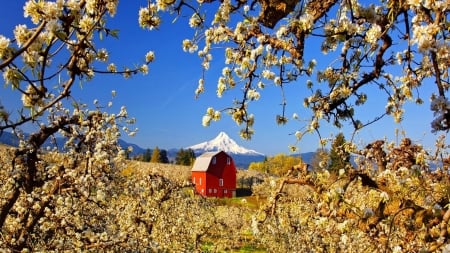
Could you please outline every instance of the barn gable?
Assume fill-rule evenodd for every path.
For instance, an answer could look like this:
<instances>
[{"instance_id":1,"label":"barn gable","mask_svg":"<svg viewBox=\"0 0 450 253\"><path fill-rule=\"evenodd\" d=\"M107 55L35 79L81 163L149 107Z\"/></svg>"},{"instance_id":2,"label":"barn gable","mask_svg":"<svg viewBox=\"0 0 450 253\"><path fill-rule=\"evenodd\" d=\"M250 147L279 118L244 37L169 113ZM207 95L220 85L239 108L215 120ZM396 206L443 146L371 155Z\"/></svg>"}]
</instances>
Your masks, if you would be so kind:
<instances>
[{"instance_id":1,"label":"barn gable","mask_svg":"<svg viewBox=\"0 0 450 253\"><path fill-rule=\"evenodd\" d=\"M218 153L222 152L224 151L218 151L216 152L206 152L201 155L198 157L196 159L193 166L192 171L206 172L208 169L212 160Z\"/></svg>"}]
</instances>

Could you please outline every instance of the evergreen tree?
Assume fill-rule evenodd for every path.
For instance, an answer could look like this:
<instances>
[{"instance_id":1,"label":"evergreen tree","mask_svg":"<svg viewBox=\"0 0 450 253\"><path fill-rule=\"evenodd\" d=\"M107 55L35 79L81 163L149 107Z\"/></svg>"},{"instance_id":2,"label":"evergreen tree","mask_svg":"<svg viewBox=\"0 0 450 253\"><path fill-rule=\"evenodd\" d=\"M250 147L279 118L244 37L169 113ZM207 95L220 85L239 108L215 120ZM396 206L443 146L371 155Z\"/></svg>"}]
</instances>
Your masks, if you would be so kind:
<instances>
[{"instance_id":1,"label":"evergreen tree","mask_svg":"<svg viewBox=\"0 0 450 253\"><path fill-rule=\"evenodd\" d=\"M157 162L164 163L169 163L169 160L167 154L167 150L163 149L161 149L159 155L159 161Z\"/></svg>"},{"instance_id":2,"label":"evergreen tree","mask_svg":"<svg viewBox=\"0 0 450 253\"><path fill-rule=\"evenodd\" d=\"M185 149L181 149L176 153L175 163L179 165L185 165L189 166L193 165L194 162L196 157L194 151L191 149L183 150Z\"/></svg>"},{"instance_id":3,"label":"evergreen tree","mask_svg":"<svg viewBox=\"0 0 450 253\"><path fill-rule=\"evenodd\" d=\"M152 155L150 161L151 162L155 163L159 163L160 161L160 151L158 147L155 147L155 148L152 153Z\"/></svg>"},{"instance_id":4,"label":"evergreen tree","mask_svg":"<svg viewBox=\"0 0 450 253\"><path fill-rule=\"evenodd\" d=\"M142 161L147 162L149 162L151 159L152 152L151 151L148 147L145 152L142 156Z\"/></svg>"},{"instance_id":5,"label":"evergreen tree","mask_svg":"<svg viewBox=\"0 0 450 253\"><path fill-rule=\"evenodd\" d=\"M330 152L330 163L328 167L329 171L332 173L338 173L340 169L343 169L350 165L350 155L349 153L345 151L344 145L346 142L344 135L340 132L335 138L332 144Z\"/></svg>"}]
</instances>

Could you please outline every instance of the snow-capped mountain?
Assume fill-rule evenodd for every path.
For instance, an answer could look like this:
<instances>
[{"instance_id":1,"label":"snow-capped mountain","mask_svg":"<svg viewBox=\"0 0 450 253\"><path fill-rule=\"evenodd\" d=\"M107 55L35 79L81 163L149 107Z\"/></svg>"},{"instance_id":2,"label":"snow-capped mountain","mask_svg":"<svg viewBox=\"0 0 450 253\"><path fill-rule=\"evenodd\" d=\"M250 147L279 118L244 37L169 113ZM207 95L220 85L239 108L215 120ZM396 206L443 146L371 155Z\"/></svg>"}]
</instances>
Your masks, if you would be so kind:
<instances>
[{"instance_id":1,"label":"snow-capped mountain","mask_svg":"<svg viewBox=\"0 0 450 253\"><path fill-rule=\"evenodd\" d=\"M227 153L237 155L250 155L263 156L265 155L254 150L247 149L239 145L224 132L220 132L217 137L211 140L194 145L186 148L188 149L192 149L195 153L199 153L211 151L224 151Z\"/></svg>"}]
</instances>

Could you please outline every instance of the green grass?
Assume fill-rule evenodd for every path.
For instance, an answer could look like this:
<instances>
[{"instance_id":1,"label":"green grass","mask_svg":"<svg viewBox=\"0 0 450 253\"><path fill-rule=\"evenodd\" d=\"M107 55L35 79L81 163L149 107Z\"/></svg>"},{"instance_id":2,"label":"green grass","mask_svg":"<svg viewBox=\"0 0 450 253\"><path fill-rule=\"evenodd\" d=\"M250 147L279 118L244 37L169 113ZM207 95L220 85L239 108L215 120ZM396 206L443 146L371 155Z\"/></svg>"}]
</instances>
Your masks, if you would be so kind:
<instances>
[{"instance_id":1,"label":"green grass","mask_svg":"<svg viewBox=\"0 0 450 253\"><path fill-rule=\"evenodd\" d=\"M253 253L253 252L260 253L266 252L265 250L258 248L252 245L244 245L244 246L237 250L236 250L232 252L239 253L237 252L242 253L248 253L252 252Z\"/></svg>"}]
</instances>

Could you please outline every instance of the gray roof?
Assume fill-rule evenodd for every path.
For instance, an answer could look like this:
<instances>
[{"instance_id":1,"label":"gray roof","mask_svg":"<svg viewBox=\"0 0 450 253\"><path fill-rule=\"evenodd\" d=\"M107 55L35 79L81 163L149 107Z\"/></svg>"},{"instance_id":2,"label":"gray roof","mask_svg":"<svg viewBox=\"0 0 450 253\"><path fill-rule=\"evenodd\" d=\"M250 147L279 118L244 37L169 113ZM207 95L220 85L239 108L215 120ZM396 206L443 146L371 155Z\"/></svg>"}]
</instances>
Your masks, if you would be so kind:
<instances>
[{"instance_id":1,"label":"gray roof","mask_svg":"<svg viewBox=\"0 0 450 253\"><path fill-rule=\"evenodd\" d=\"M194 163L193 167L191 171L194 171L205 172L208 170L212 157L223 151L215 151L213 152L206 152L204 153L198 157L196 159Z\"/></svg>"}]
</instances>

